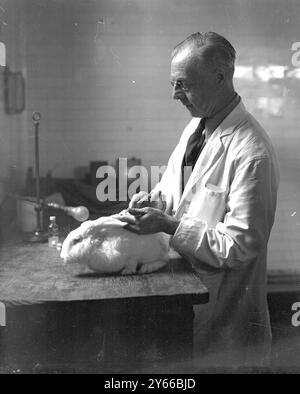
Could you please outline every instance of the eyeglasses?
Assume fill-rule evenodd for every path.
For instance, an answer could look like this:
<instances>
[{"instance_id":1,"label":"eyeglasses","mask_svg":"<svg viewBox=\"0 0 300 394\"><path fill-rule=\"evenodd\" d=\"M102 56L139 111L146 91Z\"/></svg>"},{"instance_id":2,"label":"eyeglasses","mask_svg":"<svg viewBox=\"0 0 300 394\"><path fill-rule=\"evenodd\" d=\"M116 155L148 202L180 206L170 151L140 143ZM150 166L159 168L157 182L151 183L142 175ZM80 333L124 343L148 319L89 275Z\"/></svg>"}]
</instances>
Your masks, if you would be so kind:
<instances>
[{"instance_id":1,"label":"eyeglasses","mask_svg":"<svg viewBox=\"0 0 300 394\"><path fill-rule=\"evenodd\" d=\"M189 89L185 83L184 81L170 81L172 87L176 89L178 89L182 91L188 91Z\"/></svg>"}]
</instances>

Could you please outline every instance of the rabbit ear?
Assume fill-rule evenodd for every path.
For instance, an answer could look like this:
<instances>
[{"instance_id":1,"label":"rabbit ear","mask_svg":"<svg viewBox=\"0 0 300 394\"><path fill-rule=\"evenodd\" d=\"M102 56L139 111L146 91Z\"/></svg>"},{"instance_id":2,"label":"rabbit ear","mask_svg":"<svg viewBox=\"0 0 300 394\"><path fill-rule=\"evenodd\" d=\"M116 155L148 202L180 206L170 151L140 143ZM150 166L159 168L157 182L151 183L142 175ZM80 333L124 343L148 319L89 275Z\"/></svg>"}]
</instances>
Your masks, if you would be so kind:
<instances>
[{"instance_id":1,"label":"rabbit ear","mask_svg":"<svg viewBox=\"0 0 300 394\"><path fill-rule=\"evenodd\" d=\"M101 218L101 221L99 221L99 229L116 228L122 228L127 224L124 220L124 222L115 217L107 217L105 218Z\"/></svg>"},{"instance_id":2,"label":"rabbit ear","mask_svg":"<svg viewBox=\"0 0 300 394\"><path fill-rule=\"evenodd\" d=\"M126 224L136 224L136 217L131 214L130 214L128 210L124 210L118 214L112 216L112 218L117 220L125 224L123 226L120 224L121 227L126 227Z\"/></svg>"}]
</instances>

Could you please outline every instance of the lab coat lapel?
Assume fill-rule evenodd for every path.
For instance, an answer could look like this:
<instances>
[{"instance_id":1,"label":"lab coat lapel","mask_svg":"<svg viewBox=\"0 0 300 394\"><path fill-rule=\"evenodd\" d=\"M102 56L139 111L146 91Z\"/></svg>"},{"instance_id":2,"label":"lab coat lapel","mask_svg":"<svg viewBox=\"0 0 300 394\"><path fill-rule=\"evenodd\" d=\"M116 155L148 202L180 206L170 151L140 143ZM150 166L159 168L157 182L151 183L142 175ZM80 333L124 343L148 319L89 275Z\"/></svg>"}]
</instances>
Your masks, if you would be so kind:
<instances>
[{"instance_id":1,"label":"lab coat lapel","mask_svg":"<svg viewBox=\"0 0 300 394\"><path fill-rule=\"evenodd\" d=\"M198 183L203 176L208 172L212 165L216 163L221 156L223 151L223 145L221 139L219 135L215 135L204 148L199 158L196 163L192 173L187 183L181 198L178 209L175 216L180 217L186 209L186 203L191 201L190 194L195 193L194 188L196 188Z\"/></svg>"},{"instance_id":2,"label":"lab coat lapel","mask_svg":"<svg viewBox=\"0 0 300 394\"><path fill-rule=\"evenodd\" d=\"M216 129L214 134L204 148L201 155L200 155L199 159L196 163L193 171L187 185L186 191L189 192L199 180L202 177L208 172L213 164L215 164L222 153L224 148L221 140L219 131Z\"/></svg>"},{"instance_id":3,"label":"lab coat lapel","mask_svg":"<svg viewBox=\"0 0 300 394\"><path fill-rule=\"evenodd\" d=\"M182 177L181 166L178 166L177 170L176 168L177 174L176 179L177 181L175 185L173 185L173 194L174 198L173 203L176 212L178 208L181 200L182 200ZM186 148L187 143L189 138L195 131L201 119L202 118L193 118L191 125L187 134L186 134L184 143L180 143L180 149L178 152L177 157L178 163L182 163L185 154Z\"/></svg>"},{"instance_id":4,"label":"lab coat lapel","mask_svg":"<svg viewBox=\"0 0 300 394\"><path fill-rule=\"evenodd\" d=\"M215 165L221 158L225 151L222 139L226 136L232 134L238 124L244 119L247 112L241 101L237 106L222 122L213 133L208 142L205 146L199 158L196 163L192 173L187 183L179 204L176 214L177 217L180 217L186 209L186 204L191 201L190 194L194 192L193 188L197 187L197 183L204 177L214 164Z\"/></svg>"}]
</instances>

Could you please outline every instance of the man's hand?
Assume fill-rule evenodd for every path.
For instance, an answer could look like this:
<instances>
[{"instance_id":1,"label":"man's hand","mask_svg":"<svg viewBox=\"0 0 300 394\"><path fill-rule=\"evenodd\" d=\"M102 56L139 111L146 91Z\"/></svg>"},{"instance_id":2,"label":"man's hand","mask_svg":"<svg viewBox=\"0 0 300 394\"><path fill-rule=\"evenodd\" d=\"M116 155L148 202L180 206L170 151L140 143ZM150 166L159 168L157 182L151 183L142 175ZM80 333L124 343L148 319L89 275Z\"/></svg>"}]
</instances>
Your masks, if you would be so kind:
<instances>
[{"instance_id":1,"label":"man's hand","mask_svg":"<svg viewBox=\"0 0 300 394\"><path fill-rule=\"evenodd\" d=\"M166 208L166 202L165 202L163 197L161 191L154 193L153 192L149 193L143 191L139 193L134 195L131 200L129 204L129 208L140 208L149 207L156 208L164 212Z\"/></svg>"},{"instance_id":2,"label":"man's hand","mask_svg":"<svg viewBox=\"0 0 300 394\"><path fill-rule=\"evenodd\" d=\"M135 224L132 224L132 220L128 220L128 224L126 228L131 231L140 234L150 234L160 232L164 232L171 235L175 233L179 223L175 218L166 214L159 209L148 207L143 208L129 208L128 212L135 217ZM123 220L126 221L126 219Z\"/></svg>"}]
</instances>

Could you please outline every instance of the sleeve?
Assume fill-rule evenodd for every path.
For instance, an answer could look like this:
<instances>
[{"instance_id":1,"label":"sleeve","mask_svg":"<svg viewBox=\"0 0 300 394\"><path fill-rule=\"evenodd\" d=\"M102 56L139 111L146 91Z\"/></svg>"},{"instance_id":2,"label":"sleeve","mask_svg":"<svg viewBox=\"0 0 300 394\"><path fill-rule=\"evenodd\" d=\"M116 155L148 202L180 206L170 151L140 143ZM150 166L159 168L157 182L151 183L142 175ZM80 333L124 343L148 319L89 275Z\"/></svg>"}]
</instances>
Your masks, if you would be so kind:
<instances>
[{"instance_id":1,"label":"sleeve","mask_svg":"<svg viewBox=\"0 0 300 394\"><path fill-rule=\"evenodd\" d=\"M215 228L210 228L201 218L184 216L181 221L171 241L171 245L176 251L185 256L190 256L215 268L231 268L238 269L250 262L266 249L271 229L273 224L276 206L277 186L278 182L270 158L264 157L257 159L253 159L242 164L237 167L231 183L227 199L224 220L218 223Z\"/></svg>"}]
</instances>

